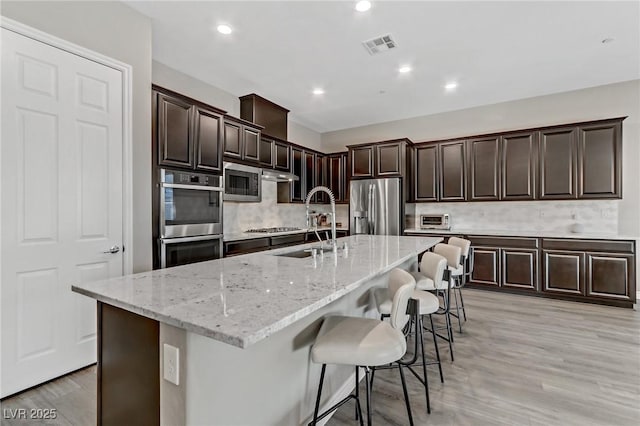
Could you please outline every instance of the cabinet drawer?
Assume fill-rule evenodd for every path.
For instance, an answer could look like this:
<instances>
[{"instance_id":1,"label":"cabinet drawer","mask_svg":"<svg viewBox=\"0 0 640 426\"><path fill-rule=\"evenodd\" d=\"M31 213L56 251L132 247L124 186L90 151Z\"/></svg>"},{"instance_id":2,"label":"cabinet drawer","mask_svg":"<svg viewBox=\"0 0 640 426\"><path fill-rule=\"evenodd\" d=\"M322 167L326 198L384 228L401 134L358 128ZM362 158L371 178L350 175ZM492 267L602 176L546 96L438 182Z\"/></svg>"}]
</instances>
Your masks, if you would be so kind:
<instances>
[{"instance_id":1,"label":"cabinet drawer","mask_svg":"<svg viewBox=\"0 0 640 426\"><path fill-rule=\"evenodd\" d=\"M635 253L634 241L621 241L599 240L592 240L544 239L542 241L542 246L544 249L555 250L567 250L590 251L616 252L629 253Z\"/></svg>"},{"instance_id":2,"label":"cabinet drawer","mask_svg":"<svg viewBox=\"0 0 640 426\"><path fill-rule=\"evenodd\" d=\"M256 238L258 239L243 240L239 241L225 242L224 245L224 250L225 256L231 256L250 253L269 249L270 242L269 238Z\"/></svg>"},{"instance_id":3,"label":"cabinet drawer","mask_svg":"<svg viewBox=\"0 0 640 426\"><path fill-rule=\"evenodd\" d=\"M490 246L499 247L522 248L530 248L534 249L539 247L539 240L536 238L503 237L475 236L468 236L468 238L471 242L472 246Z\"/></svg>"},{"instance_id":4,"label":"cabinet drawer","mask_svg":"<svg viewBox=\"0 0 640 426\"><path fill-rule=\"evenodd\" d=\"M280 236L270 237L271 243L271 247L278 246L282 246L300 244L305 242L305 236L304 232L299 234L287 235Z\"/></svg>"}]
</instances>

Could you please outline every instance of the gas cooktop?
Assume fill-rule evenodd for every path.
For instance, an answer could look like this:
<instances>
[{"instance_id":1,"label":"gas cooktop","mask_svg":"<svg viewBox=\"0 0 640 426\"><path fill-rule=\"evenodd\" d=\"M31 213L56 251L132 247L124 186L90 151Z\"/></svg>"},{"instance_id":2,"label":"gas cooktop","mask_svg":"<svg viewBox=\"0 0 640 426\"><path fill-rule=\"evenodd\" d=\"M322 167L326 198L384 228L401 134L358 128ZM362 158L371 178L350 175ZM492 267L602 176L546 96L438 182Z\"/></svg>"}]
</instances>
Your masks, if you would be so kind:
<instances>
[{"instance_id":1,"label":"gas cooktop","mask_svg":"<svg viewBox=\"0 0 640 426\"><path fill-rule=\"evenodd\" d=\"M268 228L260 228L250 229L245 232L250 233L270 233L285 232L298 231L302 229L295 227L270 227Z\"/></svg>"}]
</instances>

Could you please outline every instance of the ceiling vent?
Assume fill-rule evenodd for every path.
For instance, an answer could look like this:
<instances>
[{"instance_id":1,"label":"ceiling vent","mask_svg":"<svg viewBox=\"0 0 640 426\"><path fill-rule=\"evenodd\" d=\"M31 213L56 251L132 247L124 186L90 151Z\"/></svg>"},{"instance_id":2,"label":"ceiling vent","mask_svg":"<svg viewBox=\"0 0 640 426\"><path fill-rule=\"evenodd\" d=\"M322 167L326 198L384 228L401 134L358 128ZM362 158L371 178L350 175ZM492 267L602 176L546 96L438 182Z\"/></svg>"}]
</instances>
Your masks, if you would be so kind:
<instances>
[{"instance_id":1,"label":"ceiling vent","mask_svg":"<svg viewBox=\"0 0 640 426\"><path fill-rule=\"evenodd\" d=\"M373 55L381 53L397 47L397 45L391 34L380 36L363 42L363 44L369 53Z\"/></svg>"}]
</instances>

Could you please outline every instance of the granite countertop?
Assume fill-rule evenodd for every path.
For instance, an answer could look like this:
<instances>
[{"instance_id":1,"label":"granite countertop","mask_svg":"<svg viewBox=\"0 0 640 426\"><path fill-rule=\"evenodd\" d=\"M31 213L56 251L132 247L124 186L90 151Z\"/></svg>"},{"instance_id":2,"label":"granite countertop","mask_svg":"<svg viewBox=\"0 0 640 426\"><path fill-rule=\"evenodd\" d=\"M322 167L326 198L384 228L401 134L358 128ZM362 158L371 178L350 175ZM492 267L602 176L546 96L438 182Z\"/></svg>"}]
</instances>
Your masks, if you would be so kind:
<instances>
[{"instance_id":1,"label":"granite countertop","mask_svg":"<svg viewBox=\"0 0 640 426\"><path fill-rule=\"evenodd\" d=\"M430 237L417 237L360 235L340 238L338 244L348 243L348 253L339 251L337 256L330 252L325 253L322 259L315 262L313 258L293 258L274 255L296 251L316 245L313 243L141 273L100 281L73 285L72 290L111 305L242 348L248 347L356 289L373 278L388 271L438 243L442 238Z\"/></svg>"},{"instance_id":2,"label":"granite countertop","mask_svg":"<svg viewBox=\"0 0 640 426\"><path fill-rule=\"evenodd\" d=\"M454 228L450 230L424 229L409 228L404 231L406 233L418 233L427 235L431 234L440 235L466 235L487 236L510 237L554 238L583 239L629 240L638 240L640 237L628 235L613 233L583 232L558 231L512 230L496 230L461 228Z\"/></svg>"},{"instance_id":3,"label":"granite countertop","mask_svg":"<svg viewBox=\"0 0 640 426\"><path fill-rule=\"evenodd\" d=\"M312 232L306 229L300 229L300 230L280 232L263 233L253 232L245 232L224 234L223 241L236 241L261 238L275 236L297 234ZM330 226L323 226L318 228L318 232L323 232L332 230ZM347 231L350 229L347 227L336 227L336 231Z\"/></svg>"}]
</instances>

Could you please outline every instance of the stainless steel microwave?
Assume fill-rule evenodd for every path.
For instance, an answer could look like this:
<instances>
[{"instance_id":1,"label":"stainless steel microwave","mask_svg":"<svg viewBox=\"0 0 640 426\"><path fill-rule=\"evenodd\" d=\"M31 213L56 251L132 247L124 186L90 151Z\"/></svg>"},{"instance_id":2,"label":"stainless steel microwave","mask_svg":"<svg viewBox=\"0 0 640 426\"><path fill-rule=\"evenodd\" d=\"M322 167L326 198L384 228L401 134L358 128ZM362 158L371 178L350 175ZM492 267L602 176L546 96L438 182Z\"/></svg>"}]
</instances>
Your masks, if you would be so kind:
<instances>
[{"instance_id":1,"label":"stainless steel microwave","mask_svg":"<svg viewBox=\"0 0 640 426\"><path fill-rule=\"evenodd\" d=\"M449 230L451 227L449 214L430 214L428 215L420 215L420 222L419 224L421 229L438 229Z\"/></svg>"},{"instance_id":2,"label":"stainless steel microwave","mask_svg":"<svg viewBox=\"0 0 640 426\"><path fill-rule=\"evenodd\" d=\"M223 175L224 185L224 195L223 199L226 201L247 202L261 202L262 169L254 167L232 163L225 162Z\"/></svg>"}]
</instances>

